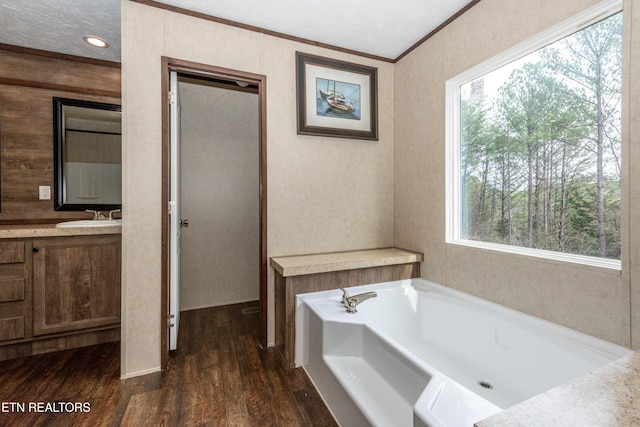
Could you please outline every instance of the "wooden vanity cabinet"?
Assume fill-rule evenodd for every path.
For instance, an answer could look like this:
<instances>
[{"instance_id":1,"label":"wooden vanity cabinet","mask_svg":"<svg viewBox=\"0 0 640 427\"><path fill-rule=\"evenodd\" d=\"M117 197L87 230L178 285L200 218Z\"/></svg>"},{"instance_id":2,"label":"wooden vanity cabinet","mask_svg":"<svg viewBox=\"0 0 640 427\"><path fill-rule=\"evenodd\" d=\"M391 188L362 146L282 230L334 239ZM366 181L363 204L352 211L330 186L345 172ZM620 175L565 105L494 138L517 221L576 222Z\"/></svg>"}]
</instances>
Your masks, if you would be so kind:
<instances>
[{"instance_id":1,"label":"wooden vanity cabinet","mask_svg":"<svg viewBox=\"0 0 640 427\"><path fill-rule=\"evenodd\" d=\"M79 330L116 324L120 323L120 277L121 253L119 236L109 235L105 236L90 236L51 238L33 241L33 336Z\"/></svg>"},{"instance_id":2,"label":"wooden vanity cabinet","mask_svg":"<svg viewBox=\"0 0 640 427\"><path fill-rule=\"evenodd\" d=\"M120 234L98 234L90 235L65 236L18 239L0 239L0 361L107 342L118 341L120 337L121 239Z\"/></svg>"}]
</instances>

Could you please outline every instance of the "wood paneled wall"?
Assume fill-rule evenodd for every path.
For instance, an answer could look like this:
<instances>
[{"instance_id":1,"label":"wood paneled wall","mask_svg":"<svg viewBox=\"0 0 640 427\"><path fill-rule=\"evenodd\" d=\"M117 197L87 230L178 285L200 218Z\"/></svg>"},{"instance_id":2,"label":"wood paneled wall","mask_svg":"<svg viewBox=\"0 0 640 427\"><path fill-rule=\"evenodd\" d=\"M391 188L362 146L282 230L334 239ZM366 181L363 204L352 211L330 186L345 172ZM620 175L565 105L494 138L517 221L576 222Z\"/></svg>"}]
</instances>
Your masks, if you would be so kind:
<instances>
[{"instance_id":1,"label":"wood paneled wall","mask_svg":"<svg viewBox=\"0 0 640 427\"><path fill-rule=\"evenodd\" d=\"M52 197L54 184L53 155L53 116L52 97L61 97L120 104L121 76L119 64L36 51L0 44L0 224L15 223L44 222L86 217L87 213L55 212L53 200L42 201L38 200L38 186L51 185Z\"/></svg>"}]
</instances>

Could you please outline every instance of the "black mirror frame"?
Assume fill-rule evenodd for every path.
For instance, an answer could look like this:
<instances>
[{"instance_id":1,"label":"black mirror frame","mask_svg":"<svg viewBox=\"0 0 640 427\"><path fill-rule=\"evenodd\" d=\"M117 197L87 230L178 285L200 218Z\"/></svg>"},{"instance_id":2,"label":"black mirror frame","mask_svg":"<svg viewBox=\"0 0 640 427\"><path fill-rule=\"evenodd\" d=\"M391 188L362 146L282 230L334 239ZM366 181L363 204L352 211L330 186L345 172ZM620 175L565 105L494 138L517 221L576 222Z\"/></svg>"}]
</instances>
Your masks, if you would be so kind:
<instances>
[{"instance_id":1,"label":"black mirror frame","mask_svg":"<svg viewBox=\"0 0 640 427\"><path fill-rule=\"evenodd\" d=\"M83 211L88 209L95 210L113 210L121 208L121 204L70 204L65 202L65 194L66 184L64 174L65 131L64 124L64 106L72 106L113 111L121 111L121 105L73 99L53 97L53 114L54 156L54 211Z\"/></svg>"}]
</instances>

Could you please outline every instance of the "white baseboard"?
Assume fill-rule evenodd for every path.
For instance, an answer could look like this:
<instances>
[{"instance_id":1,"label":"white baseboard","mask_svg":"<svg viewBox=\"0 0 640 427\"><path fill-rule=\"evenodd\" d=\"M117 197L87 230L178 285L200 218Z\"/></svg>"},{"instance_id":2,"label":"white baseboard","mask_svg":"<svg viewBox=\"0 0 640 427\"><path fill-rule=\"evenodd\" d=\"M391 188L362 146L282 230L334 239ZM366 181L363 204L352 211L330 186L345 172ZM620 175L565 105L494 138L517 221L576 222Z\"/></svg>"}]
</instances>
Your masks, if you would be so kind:
<instances>
[{"instance_id":1,"label":"white baseboard","mask_svg":"<svg viewBox=\"0 0 640 427\"><path fill-rule=\"evenodd\" d=\"M140 376L147 375L152 373L159 372L161 371L160 367L155 367L157 368L152 368L140 371L138 371L126 374L120 376L120 379L123 380Z\"/></svg>"}]
</instances>

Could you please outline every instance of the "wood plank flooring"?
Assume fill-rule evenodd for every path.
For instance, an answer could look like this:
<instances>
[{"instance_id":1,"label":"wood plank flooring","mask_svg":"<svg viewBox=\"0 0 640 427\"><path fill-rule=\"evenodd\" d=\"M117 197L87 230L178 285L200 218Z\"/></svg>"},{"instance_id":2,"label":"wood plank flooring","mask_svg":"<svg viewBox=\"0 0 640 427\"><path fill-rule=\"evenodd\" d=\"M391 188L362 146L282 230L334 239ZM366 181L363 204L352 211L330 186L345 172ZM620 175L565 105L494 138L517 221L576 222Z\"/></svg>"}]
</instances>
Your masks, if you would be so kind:
<instances>
[{"instance_id":1,"label":"wood plank flooring","mask_svg":"<svg viewBox=\"0 0 640 427\"><path fill-rule=\"evenodd\" d=\"M0 426L201 426L337 426L333 418L302 369L283 370L274 349L260 349L257 337L259 313L243 314L242 310L258 304L245 303L182 313L178 349L170 358L169 370L126 380L120 380L119 343L111 343L26 358L0 362ZM73 408L76 403L84 411Z\"/></svg>"}]
</instances>

